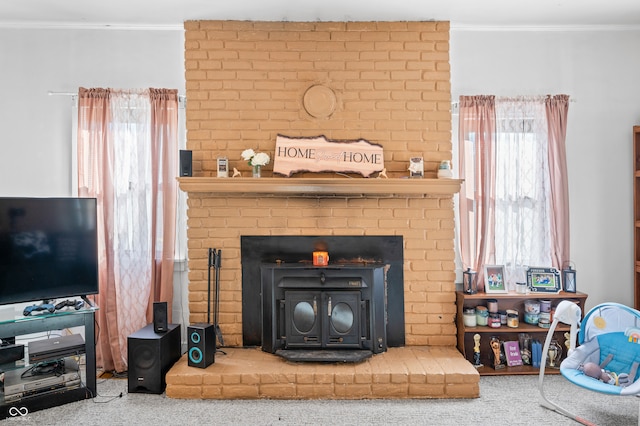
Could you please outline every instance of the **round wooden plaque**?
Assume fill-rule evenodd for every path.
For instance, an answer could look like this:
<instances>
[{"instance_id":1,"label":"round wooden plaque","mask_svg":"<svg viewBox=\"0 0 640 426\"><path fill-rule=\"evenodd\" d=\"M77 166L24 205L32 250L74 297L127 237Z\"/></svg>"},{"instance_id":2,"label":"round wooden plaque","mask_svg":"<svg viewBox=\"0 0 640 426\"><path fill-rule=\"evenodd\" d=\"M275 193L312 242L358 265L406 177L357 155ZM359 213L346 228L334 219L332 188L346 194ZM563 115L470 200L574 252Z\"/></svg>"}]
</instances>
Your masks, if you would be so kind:
<instances>
[{"instance_id":1,"label":"round wooden plaque","mask_svg":"<svg viewBox=\"0 0 640 426\"><path fill-rule=\"evenodd\" d=\"M308 114L316 118L327 118L335 111L336 103L336 96L331 88L321 85L313 85L305 93L303 99L303 105Z\"/></svg>"}]
</instances>

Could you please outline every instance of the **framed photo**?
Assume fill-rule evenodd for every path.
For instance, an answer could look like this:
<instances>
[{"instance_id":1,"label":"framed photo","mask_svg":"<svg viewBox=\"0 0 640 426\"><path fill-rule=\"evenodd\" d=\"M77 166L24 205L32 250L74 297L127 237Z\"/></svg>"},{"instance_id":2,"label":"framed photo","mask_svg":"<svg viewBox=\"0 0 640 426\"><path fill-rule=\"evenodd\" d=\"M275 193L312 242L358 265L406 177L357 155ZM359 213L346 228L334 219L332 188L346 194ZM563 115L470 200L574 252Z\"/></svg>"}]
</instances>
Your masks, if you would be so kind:
<instances>
[{"instance_id":1,"label":"framed photo","mask_svg":"<svg viewBox=\"0 0 640 426\"><path fill-rule=\"evenodd\" d=\"M410 172L410 178L423 178L424 174L424 166L423 157L411 157L410 160L409 170Z\"/></svg>"},{"instance_id":2,"label":"framed photo","mask_svg":"<svg viewBox=\"0 0 640 426\"><path fill-rule=\"evenodd\" d=\"M505 278L505 271L503 265L484 265L484 271L485 293L507 293L508 291L506 287Z\"/></svg>"},{"instance_id":3,"label":"framed photo","mask_svg":"<svg viewBox=\"0 0 640 426\"><path fill-rule=\"evenodd\" d=\"M560 274L558 270L554 268L529 268L527 271L527 282L530 292L557 293L561 290L561 285Z\"/></svg>"},{"instance_id":4,"label":"framed photo","mask_svg":"<svg viewBox=\"0 0 640 426\"><path fill-rule=\"evenodd\" d=\"M228 159L225 157L219 157L217 160L217 177L228 177Z\"/></svg>"}]
</instances>

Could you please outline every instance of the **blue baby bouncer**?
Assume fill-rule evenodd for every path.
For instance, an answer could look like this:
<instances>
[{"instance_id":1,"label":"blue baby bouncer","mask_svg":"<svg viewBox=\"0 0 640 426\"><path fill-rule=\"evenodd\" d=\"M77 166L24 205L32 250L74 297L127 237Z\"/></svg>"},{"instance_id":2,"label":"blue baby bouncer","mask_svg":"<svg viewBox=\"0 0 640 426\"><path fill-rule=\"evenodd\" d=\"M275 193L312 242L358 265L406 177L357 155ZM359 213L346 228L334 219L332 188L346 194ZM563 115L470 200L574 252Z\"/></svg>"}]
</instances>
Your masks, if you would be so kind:
<instances>
[{"instance_id":1,"label":"blue baby bouncer","mask_svg":"<svg viewBox=\"0 0 640 426\"><path fill-rule=\"evenodd\" d=\"M640 333L640 312L618 303L603 303L592 308L581 321L581 311L578 305L569 301L562 301L557 306L552 323L544 343L539 375L539 390L543 399L542 405L585 425L593 425L588 421L574 414L548 399L544 394L543 383L548 351L557 325L560 321L571 326L569 342L568 355L560 366L561 375L574 384L593 391L617 396L640 396L640 390ZM596 364L606 378L606 382L585 374L585 365ZM576 348L576 338L580 346Z\"/></svg>"}]
</instances>

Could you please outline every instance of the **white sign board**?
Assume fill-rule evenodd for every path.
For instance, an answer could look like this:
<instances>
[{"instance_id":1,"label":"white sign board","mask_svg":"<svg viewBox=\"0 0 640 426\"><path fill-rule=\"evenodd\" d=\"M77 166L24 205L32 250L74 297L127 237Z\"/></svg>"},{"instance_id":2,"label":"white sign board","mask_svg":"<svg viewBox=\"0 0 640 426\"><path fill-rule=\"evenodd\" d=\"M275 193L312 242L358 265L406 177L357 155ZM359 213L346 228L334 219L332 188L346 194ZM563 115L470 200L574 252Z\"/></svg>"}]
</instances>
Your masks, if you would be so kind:
<instances>
[{"instance_id":1,"label":"white sign board","mask_svg":"<svg viewBox=\"0 0 640 426\"><path fill-rule=\"evenodd\" d=\"M374 173L383 171L384 163L383 148L379 145L371 143L363 139L355 141L339 141L329 140L324 136L305 138L293 138L277 134L273 173L289 176L298 172L322 172L359 173L366 177Z\"/></svg>"}]
</instances>

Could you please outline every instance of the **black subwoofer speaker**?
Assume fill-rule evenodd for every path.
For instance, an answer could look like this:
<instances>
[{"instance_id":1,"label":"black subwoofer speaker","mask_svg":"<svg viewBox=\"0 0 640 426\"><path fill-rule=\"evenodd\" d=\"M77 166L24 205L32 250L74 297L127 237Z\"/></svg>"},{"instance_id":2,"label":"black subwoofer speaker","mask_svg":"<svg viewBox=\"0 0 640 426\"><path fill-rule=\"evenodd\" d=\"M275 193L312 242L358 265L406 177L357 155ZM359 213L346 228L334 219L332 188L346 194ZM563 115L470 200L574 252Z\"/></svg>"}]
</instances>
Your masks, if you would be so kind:
<instances>
[{"instance_id":1,"label":"black subwoofer speaker","mask_svg":"<svg viewBox=\"0 0 640 426\"><path fill-rule=\"evenodd\" d=\"M187 327L188 351L188 365L192 367L205 368L214 363L215 361L215 339L214 326L210 324L194 324Z\"/></svg>"},{"instance_id":2,"label":"black subwoofer speaker","mask_svg":"<svg viewBox=\"0 0 640 426\"><path fill-rule=\"evenodd\" d=\"M155 333L163 333L167 331L168 319L168 307L167 302L153 302L153 324Z\"/></svg>"},{"instance_id":3,"label":"black subwoofer speaker","mask_svg":"<svg viewBox=\"0 0 640 426\"><path fill-rule=\"evenodd\" d=\"M154 332L153 323L128 336L128 393L146 393L161 394L166 388L166 373L181 356L181 333L179 324L168 324L166 333L159 334Z\"/></svg>"},{"instance_id":4,"label":"black subwoofer speaker","mask_svg":"<svg viewBox=\"0 0 640 426\"><path fill-rule=\"evenodd\" d=\"M180 150L180 177L188 177L192 176L192 150Z\"/></svg>"}]
</instances>

